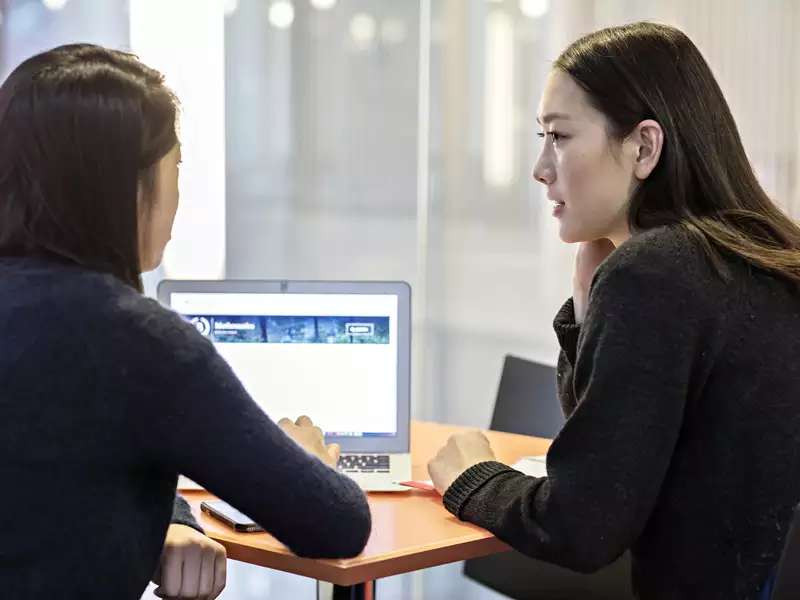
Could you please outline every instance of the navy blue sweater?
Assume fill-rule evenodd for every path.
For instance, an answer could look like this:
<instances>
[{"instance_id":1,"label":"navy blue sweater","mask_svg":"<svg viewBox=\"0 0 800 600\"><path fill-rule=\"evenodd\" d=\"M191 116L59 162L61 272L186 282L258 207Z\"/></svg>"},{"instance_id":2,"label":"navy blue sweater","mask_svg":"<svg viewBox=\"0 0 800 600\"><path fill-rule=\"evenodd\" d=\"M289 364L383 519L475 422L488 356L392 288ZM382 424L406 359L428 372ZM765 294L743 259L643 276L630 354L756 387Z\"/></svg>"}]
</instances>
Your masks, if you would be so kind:
<instances>
[{"instance_id":1,"label":"navy blue sweater","mask_svg":"<svg viewBox=\"0 0 800 600\"><path fill-rule=\"evenodd\" d=\"M640 234L622 245L601 265L593 281L585 323L576 326L571 300L560 312L554 323L562 349L558 374L561 400L568 418L547 455L547 478L528 477L498 462L480 463L466 472L446 491L445 504L454 514L487 528L524 553L580 571L595 571L631 548L634 590L639 598L650 600L755 600L780 552L794 506L800 499L800 296L797 286L732 258L726 262L731 277L727 283L717 275L698 244L681 229L663 228Z\"/></svg>"},{"instance_id":2,"label":"navy blue sweater","mask_svg":"<svg viewBox=\"0 0 800 600\"><path fill-rule=\"evenodd\" d=\"M37 258L1 258L0 263L0 477L0 597L16 599L139 599L155 569L169 521L186 521L179 504L174 506L177 475L185 474L252 517L297 554L312 557L347 557L360 553L370 533L370 515L364 494L353 482L302 450L256 405L212 345L181 318L112 277Z\"/></svg>"}]
</instances>

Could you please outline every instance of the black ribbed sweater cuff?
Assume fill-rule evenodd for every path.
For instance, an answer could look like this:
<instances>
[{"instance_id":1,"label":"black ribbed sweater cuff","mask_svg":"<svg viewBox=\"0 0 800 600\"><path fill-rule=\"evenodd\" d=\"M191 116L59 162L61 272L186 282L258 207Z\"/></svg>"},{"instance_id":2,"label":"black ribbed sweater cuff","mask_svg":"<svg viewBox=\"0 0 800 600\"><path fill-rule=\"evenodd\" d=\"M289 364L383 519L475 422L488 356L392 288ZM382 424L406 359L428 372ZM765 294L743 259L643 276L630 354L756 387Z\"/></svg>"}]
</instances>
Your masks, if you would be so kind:
<instances>
[{"instance_id":1,"label":"black ribbed sweater cuff","mask_svg":"<svg viewBox=\"0 0 800 600\"><path fill-rule=\"evenodd\" d=\"M460 519L463 508L473 494L479 490L483 485L496 476L503 473L515 471L510 466L494 461L486 461L472 466L465 471L448 487L443 498L445 508Z\"/></svg>"}]
</instances>

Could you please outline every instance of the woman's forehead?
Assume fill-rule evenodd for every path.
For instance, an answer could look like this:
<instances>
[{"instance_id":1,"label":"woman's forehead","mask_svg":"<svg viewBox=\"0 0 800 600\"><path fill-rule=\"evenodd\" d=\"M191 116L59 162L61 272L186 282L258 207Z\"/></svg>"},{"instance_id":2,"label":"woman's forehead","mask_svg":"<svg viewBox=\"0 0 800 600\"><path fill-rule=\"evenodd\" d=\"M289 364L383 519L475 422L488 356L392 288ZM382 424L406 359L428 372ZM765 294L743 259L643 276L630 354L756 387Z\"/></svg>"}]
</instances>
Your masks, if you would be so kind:
<instances>
[{"instance_id":1,"label":"woman's forehead","mask_svg":"<svg viewBox=\"0 0 800 600\"><path fill-rule=\"evenodd\" d=\"M553 121L560 121L579 120L591 117L594 110L589 103L585 93L575 81L570 76L559 69L554 69L547 77L539 105L537 120L541 125L546 125Z\"/></svg>"}]
</instances>

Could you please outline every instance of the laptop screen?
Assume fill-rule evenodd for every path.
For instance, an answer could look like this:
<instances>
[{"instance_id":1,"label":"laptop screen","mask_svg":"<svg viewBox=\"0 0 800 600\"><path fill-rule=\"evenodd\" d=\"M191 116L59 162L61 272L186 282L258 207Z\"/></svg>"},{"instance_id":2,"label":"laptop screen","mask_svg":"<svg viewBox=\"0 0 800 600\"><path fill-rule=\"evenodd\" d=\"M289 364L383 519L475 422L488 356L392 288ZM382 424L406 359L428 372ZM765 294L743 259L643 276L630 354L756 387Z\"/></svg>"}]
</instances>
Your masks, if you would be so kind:
<instances>
[{"instance_id":1,"label":"laptop screen","mask_svg":"<svg viewBox=\"0 0 800 600\"><path fill-rule=\"evenodd\" d=\"M394 294L296 293L171 292L169 305L212 341L253 398L273 420L307 414L330 437L378 438L398 435L398 297Z\"/></svg>"}]
</instances>

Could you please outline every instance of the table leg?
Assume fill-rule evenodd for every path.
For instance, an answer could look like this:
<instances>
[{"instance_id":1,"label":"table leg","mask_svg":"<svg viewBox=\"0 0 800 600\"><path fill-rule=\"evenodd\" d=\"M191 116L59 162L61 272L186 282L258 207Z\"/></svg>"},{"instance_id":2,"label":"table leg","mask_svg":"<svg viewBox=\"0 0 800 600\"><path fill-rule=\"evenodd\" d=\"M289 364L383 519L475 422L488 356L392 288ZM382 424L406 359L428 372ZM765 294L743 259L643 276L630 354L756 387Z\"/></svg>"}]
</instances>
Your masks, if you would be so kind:
<instances>
[{"instance_id":1,"label":"table leg","mask_svg":"<svg viewBox=\"0 0 800 600\"><path fill-rule=\"evenodd\" d=\"M317 581L317 600L376 600L376 581L365 582L349 586L339 586L327 582Z\"/></svg>"}]
</instances>

